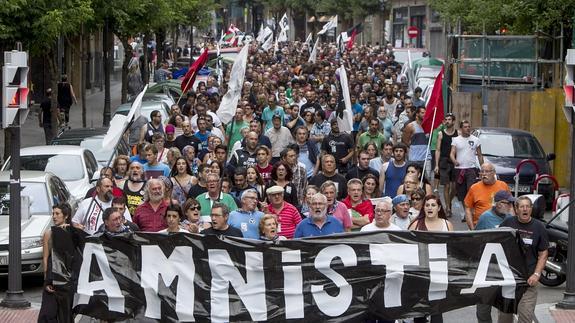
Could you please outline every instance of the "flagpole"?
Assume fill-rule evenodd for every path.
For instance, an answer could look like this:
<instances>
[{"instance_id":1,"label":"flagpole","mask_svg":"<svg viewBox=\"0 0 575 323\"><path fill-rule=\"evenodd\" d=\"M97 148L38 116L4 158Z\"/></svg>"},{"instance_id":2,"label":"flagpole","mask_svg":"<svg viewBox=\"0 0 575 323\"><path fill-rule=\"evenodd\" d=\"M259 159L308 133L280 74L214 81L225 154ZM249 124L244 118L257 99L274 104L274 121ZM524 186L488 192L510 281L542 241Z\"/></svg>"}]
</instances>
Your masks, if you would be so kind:
<instances>
[{"instance_id":1,"label":"flagpole","mask_svg":"<svg viewBox=\"0 0 575 323\"><path fill-rule=\"evenodd\" d=\"M176 103L178 106L180 101L181 100L185 93L186 92L189 90L189 84L192 79L191 77L190 77L187 82L184 89L187 91L183 91L179 98L178 97L178 101ZM191 66L190 67L191 69Z\"/></svg>"},{"instance_id":2,"label":"flagpole","mask_svg":"<svg viewBox=\"0 0 575 323\"><path fill-rule=\"evenodd\" d=\"M436 115L437 111L437 103L434 107L433 115L432 120L430 134L426 150L426 156L424 161L423 168L420 180L420 188L423 188L423 178L424 176L428 158L426 157L429 155L430 151L431 140L432 140L435 122Z\"/></svg>"}]
</instances>

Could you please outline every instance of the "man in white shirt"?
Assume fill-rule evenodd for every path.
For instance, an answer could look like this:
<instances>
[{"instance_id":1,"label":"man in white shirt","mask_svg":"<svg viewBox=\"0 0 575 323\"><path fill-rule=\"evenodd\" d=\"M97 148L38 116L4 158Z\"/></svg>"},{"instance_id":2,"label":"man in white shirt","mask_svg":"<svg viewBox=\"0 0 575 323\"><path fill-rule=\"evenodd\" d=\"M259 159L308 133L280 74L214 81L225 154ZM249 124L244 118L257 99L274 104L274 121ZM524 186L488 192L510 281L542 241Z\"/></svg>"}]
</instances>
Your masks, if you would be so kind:
<instances>
[{"instance_id":1,"label":"man in white shirt","mask_svg":"<svg viewBox=\"0 0 575 323\"><path fill-rule=\"evenodd\" d=\"M471 135L471 126L469 121L464 120L460 122L460 135L452 139L450 158L455 167L456 175L456 192L459 201L463 202L471 186L476 182L477 182L479 165L483 165L484 161L481 151L480 140L475 136Z\"/></svg>"},{"instance_id":2,"label":"man in white shirt","mask_svg":"<svg viewBox=\"0 0 575 323\"><path fill-rule=\"evenodd\" d=\"M369 231L387 230L398 231L402 229L394 224L390 222L391 216L393 210L391 201L386 200L385 201L381 201L376 204L375 211L374 220L370 223L362 227L360 231L364 232Z\"/></svg>"},{"instance_id":3,"label":"man in white shirt","mask_svg":"<svg viewBox=\"0 0 575 323\"><path fill-rule=\"evenodd\" d=\"M290 144L295 143L295 142L291 133L287 128L281 125L281 117L279 114L275 114L272 118L273 127L271 129L267 130L266 135L270 140L272 144L272 164L280 159L280 153Z\"/></svg>"},{"instance_id":4,"label":"man in white shirt","mask_svg":"<svg viewBox=\"0 0 575 323\"><path fill-rule=\"evenodd\" d=\"M80 202L77 210L72 219L72 225L77 228L82 230L89 234L94 234L103 223L104 225L103 212L112 206L113 194L112 195L113 183L109 178L101 178L97 181L96 188L96 196L88 198ZM124 210L124 216L128 221L132 221L131 216L127 209Z\"/></svg>"}]
</instances>

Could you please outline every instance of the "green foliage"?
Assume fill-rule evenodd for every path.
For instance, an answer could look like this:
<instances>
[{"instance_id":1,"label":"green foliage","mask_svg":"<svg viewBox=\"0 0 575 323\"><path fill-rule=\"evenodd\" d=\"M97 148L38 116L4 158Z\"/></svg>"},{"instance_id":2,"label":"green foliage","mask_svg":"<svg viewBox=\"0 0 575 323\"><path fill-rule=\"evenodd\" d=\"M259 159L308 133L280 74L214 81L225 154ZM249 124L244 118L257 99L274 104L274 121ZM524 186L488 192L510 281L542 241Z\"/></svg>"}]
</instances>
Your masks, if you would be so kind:
<instances>
[{"instance_id":1,"label":"green foliage","mask_svg":"<svg viewBox=\"0 0 575 323\"><path fill-rule=\"evenodd\" d=\"M484 26L487 33L491 34L502 28L506 28L511 34L532 34L538 29L549 33L558 29L562 21L565 27L572 28L571 20L575 12L575 1L571 0L471 0L464 1L454 0L431 0L430 2L433 8L438 11L445 20L454 23L461 21L465 31L472 33L482 33Z\"/></svg>"},{"instance_id":2,"label":"green foliage","mask_svg":"<svg viewBox=\"0 0 575 323\"><path fill-rule=\"evenodd\" d=\"M350 20L354 18L364 18L378 11L381 11L381 5L379 0L319 0L316 9L319 12L325 12L331 14L336 14L343 20Z\"/></svg>"},{"instance_id":3,"label":"green foliage","mask_svg":"<svg viewBox=\"0 0 575 323\"><path fill-rule=\"evenodd\" d=\"M6 44L12 44L18 41L22 42L24 47L28 49L33 54L41 54L51 49L55 46L58 37L78 34L81 29L82 24L90 20L93 16L93 12L90 0L5 0L0 2L0 39Z\"/></svg>"}]
</instances>

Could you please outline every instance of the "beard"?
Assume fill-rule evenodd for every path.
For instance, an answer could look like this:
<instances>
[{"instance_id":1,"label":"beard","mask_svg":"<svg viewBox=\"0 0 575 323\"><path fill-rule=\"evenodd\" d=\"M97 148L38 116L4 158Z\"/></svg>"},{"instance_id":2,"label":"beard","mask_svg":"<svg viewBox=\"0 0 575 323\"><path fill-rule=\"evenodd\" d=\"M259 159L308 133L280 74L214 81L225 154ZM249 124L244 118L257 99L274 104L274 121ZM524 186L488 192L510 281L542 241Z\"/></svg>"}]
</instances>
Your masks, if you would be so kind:
<instances>
[{"instance_id":1,"label":"beard","mask_svg":"<svg viewBox=\"0 0 575 323\"><path fill-rule=\"evenodd\" d=\"M106 192L103 196L102 201L105 202L110 202L114 197L112 192L110 191Z\"/></svg>"},{"instance_id":2,"label":"beard","mask_svg":"<svg viewBox=\"0 0 575 323\"><path fill-rule=\"evenodd\" d=\"M320 221L326 218L326 216L327 210L325 209L319 212L315 211L311 214L312 221Z\"/></svg>"}]
</instances>

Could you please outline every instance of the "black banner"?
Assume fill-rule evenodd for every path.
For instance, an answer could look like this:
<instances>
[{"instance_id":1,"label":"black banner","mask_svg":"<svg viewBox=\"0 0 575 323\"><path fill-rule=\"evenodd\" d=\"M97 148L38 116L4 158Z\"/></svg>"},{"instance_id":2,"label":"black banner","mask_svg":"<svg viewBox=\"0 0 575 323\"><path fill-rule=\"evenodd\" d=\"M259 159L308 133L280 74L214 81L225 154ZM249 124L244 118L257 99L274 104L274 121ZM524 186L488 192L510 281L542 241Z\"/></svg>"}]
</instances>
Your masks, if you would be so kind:
<instances>
[{"instance_id":1,"label":"black banner","mask_svg":"<svg viewBox=\"0 0 575 323\"><path fill-rule=\"evenodd\" d=\"M73 248L56 248L74 242L66 240L73 236L63 231L52 236L55 240L53 252L54 284L61 287L57 292L74 290L74 312L105 320L145 317L165 322L192 321L230 322L247 321L288 321L357 322L367 318L393 319L440 313L479 303L490 304L506 312L513 312L526 286L526 266L514 230L498 230L494 231L437 233L399 231L344 234L309 239L280 241L276 243L180 233L171 236L149 233L138 233L119 236L97 235L86 238L82 256L76 255ZM83 257L79 266L73 257Z\"/></svg>"}]
</instances>

